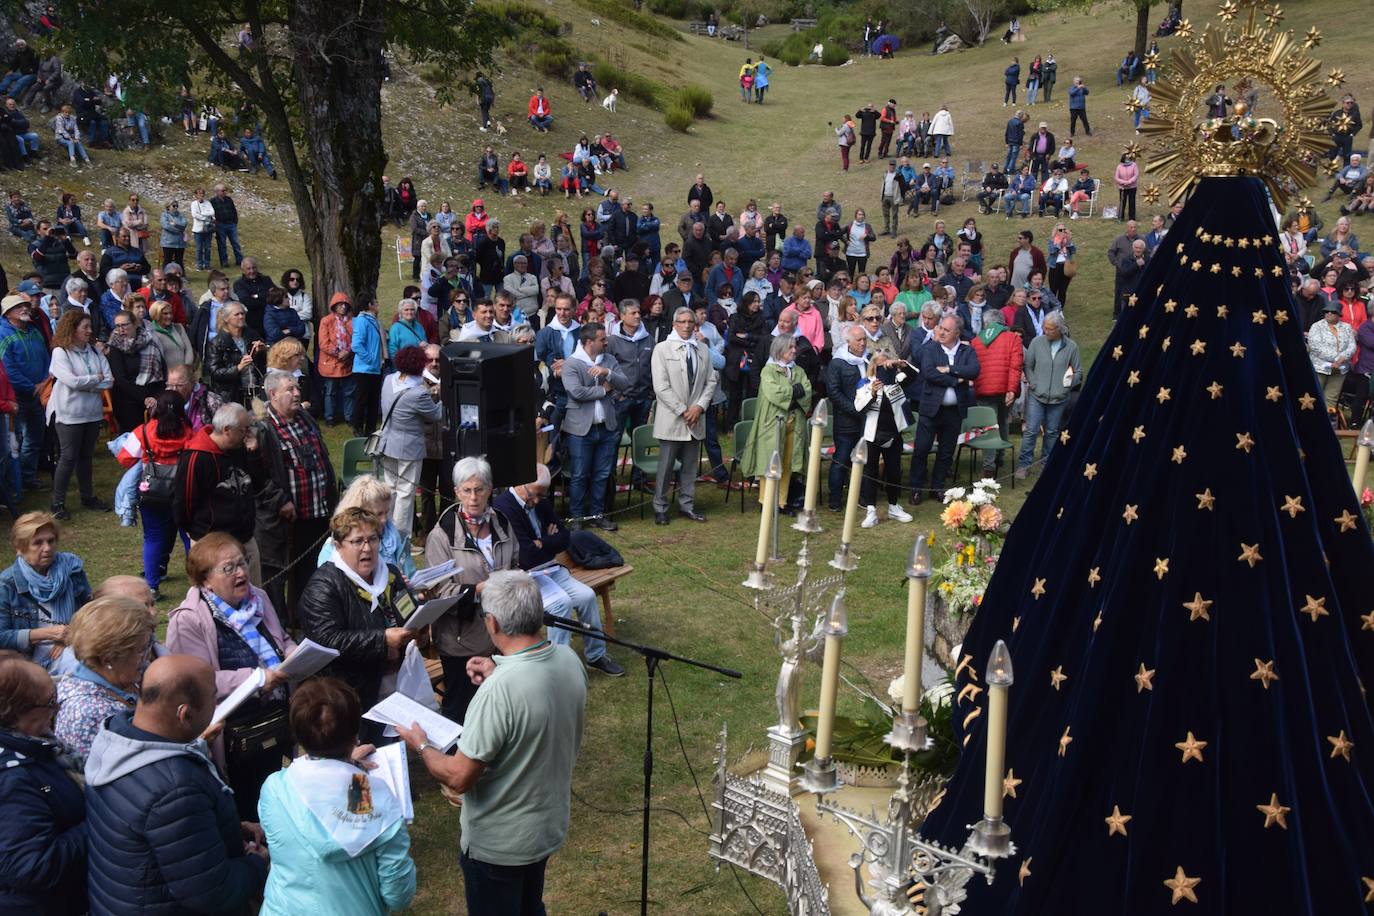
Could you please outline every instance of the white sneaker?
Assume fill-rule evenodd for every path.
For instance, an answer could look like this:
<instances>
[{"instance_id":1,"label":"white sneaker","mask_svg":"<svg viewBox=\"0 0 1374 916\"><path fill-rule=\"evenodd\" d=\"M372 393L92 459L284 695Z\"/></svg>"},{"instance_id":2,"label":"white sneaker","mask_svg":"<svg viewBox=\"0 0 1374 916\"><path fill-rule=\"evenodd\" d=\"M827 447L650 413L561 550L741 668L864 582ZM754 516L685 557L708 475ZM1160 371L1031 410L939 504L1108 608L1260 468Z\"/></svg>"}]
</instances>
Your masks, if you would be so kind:
<instances>
[{"instance_id":1,"label":"white sneaker","mask_svg":"<svg viewBox=\"0 0 1374 916\"><path fill-rule=\"evenodd\" d=\"M1076 211L1071 214L1071 220L1075 220L1079 219L1079 215Z\"/></svg>"},{"instance_id":2,"label":"white sneaker","mask_svg":"<svg viewBox=\"0 0 1374 916\"><path fill-rule=\"evenodd\" d=\"M862 528L868 529L876 527L879 522L876 506L868 506L866 509L866 515L861 525Z\"/></svg>"},{"instance_id":3,"label":"white sneaker","mask_svg":"<svg viewBox=\"0 0 1374 916\"><path fill-rule=\"evenodd\" d=\"M897 503L889 503L887 515L889 519L894 519L899 522L906 523L912 521L912 515L906 511Z\"/></svg>"}]
</instances>

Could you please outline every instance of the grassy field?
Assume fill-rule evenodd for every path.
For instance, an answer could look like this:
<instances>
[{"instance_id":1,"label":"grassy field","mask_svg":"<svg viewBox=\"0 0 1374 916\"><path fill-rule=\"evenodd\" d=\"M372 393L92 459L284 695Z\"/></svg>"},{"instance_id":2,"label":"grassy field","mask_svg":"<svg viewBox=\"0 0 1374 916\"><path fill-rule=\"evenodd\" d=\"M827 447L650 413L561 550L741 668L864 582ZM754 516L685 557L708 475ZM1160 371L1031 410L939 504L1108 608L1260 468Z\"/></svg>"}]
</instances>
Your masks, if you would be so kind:
<instances>
[{"instance_id":1,"label":"grassy field","mask_svg":"<svg viewBox=\"0 0 1374 916\"><path fill-rule=\"evenodd\" d=\"M624 143L632 169L612 183L638 201L654 201L669 239L693 177L699 170L736 215L751 196L764 208L777 199L789 216L810 226L822 191L834 190L847 215L860 205L877 218L881 165L870 164L841 175L829 120L890 97L918 113L948 103L955 120L954 161L1002 159L1001 74L1012 53L1000 43L939 58L904 51L892 62L862 59L842 68L781 68L774 75L766 106L742 105L734 77L748 52L737 44L694 38L670 43L600 18L569 0L551 0L549 10L574 25L569 41L671 87L695 81L715 91L715 114L684 135L667 130L660 115L622 95L617 115L582 103L570 85L547 85L556 122L550 135L534 135L523 121L526 98L545 79L511 60L498 79L495 114L509 128L506 135L478 134L475 104L439 110L429 84L400 64L386 89L388 172L394 182L407 173L432 205L448 199L462 213L473 195L475 160L484 143L532 156L570 149L579 134L612 130ZM770 714L777 659L769 626L740 587L758 516L723 506L723 491L702 486L697 501L711 523L657 528L631 511L612 540L637 570L614 593L620 634L742 670L739 683L683 667L666 666L676 712L660 699L656 739L653 897L657 913L753 913L731 874L716 872L706 854L708 823L673 730L675 718L697 779L709 802L713 747L722 722L730 726L732 759L760 746ZM643 688L642 669L618 653L631 672L624 680L593 677L569 842L551 864L546 895L551 913L630 913L637 897ZM1079 138L1080 159L1106 177L1132 133L1113 74L1134 30L1120 3L1083 15L1024 18L1029 42L1014 49L1024 60L1053 50L1060 63L1056 100L1031 109L1031 125L1044 118L1061 137L1068 130L1064 91L1074 73L1088 80L1094 138ZM203 143L174 133L168 145L145 153L95 153L96 167L75 173L58 156L12 180L41 215L52 212L60 189L76 191L92 220L102 198L137 188L154 214L162 202L222 177L205 167ZM887 523L859 535L860 569L848 578L851 629L845 657L881 686L900 665L904 602L901 566L917 530L934 527L936 510L927 504L910 527ZM457 859L457 816L435 792L423 790L412 834L421 877L417 913L464 913ZM240 204L244 247L273 276L305 262L285 188L262 178L229 175L227 181ZM1070 290L1068 314L1075 339L1093 356L1109 331L1112 276L1103 254L1120 225L1096 219L1073 223L1081 269ZM63 545L85 557L93 579L141 569L141 533L76 508ZM1287 22L1300 31L1313 22L1329 33L1320 55L1350 74L1357 98L1374 99L1374 77L1359 68L1360 32L1330 28L1347 11L1332 0L1298 0L1286 5ZM513 237L526 222L578 204L557 198L495 199L483 194ZM1050 220L1006 223L999 216L980 219L990 263L1003 262L1017 231L1029 224L1041 245ZM392 263L393 231L383 237L382 302L395 303L402 285ZM744 877L743 883L764 913L782 913L785 906L769 885ZM5 238L0 255L13 281L25 257L16 239ZM822 560L834 550L840 518L822 513L826 532L815 545ZM116 478L114 461L97 456L98 481L108 497ZM173 597L186 585L177 554L164 592ZM952 230L975 211L971 203L941 213ZM918 243L931 231L931 219L902 223ZM784 528L781 551L791 556L799 543L796 533ZM28 494L24 508L46 507L47 493ZM885 260L894 243L881 238L873 254ZM783 26L753 33L754 48ZM1023 490L1005 493L1009 510L1018 507ZM337 430L329 442L338 457L343 435ZM1331 225L1336 208L1326 204L1320 211ZM191 273L197 293L205 276Z\"/></svg>"}]
</instances>

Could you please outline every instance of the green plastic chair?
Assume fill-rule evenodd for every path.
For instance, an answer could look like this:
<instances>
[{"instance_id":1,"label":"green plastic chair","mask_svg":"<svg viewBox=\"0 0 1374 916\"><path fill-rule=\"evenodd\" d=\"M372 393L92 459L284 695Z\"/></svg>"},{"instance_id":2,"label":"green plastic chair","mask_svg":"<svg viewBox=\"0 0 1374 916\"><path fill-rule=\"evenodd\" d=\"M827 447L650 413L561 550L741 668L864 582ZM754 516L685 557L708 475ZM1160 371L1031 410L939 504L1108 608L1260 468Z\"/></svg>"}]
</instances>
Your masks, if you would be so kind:
<instances>
[{"instance_id":1,"label":"green plastic chair","mask_svg":"<svg viewBox=\"0 0 1374 916\"><path fill-rule=\"evenodd\" d=\"M960 442L956 450L955 464L957 468L960 450L968 449L970 457L970 466L969 487L973 484L978 453L983 450L992 450L1001 451L1014 449L1014 445L1011 441L1001 438L997 420L997 411L991 406L974 406L969 408L969 412L962 424L961 433L966 433L978 428L993 427L967 442Z\"/></svg>"},{"instance_id":2,"label":"green plastic chair","mask_svg":"<svg viewBox=\"0 0 1374 916\"><path fill-rule=\"evenodd\" d=\"M631 459L632 467L640 471L647 479L656 480L658 469L660 447L658 441L653 434L653 425L648 424L633 428L631 436ZM644 519L645 493L641 489L639 498L640 518Z\"/></svg>"},{"instance_id":3,"label":"green plastic chair","mask_svg":"<svg viewBox=\"0 0 1374 916\"><path fill-rule=\"evenodd\" d=\"M359 437L346 439L343 445L342 469L340 480L341 489L345 489L357 478L375 473L375 462L365 454L366 438Z\"/></svg>"},{"instance_id":4,"label":"green plastic chair","mask_svg":"<svg viewBox=\"0 0 1374 916\"><path fill-rule=\"evenodd\" d=\"M753 420L757 414L758 397L746 398L742 403L740 415L741 420Z\"/></svg>"},{"instance_id":5,"label":"green plastic chair","mask_svg":"<svg viewBox=\"0 0 1374 916\"><path fill-rule=\"evenodd\" d=\"M753 419L740 421L735 424L732 436L730 465L725 502L728 506L736 471L740 465L740 459L752 431ZM740 512L744 512L743 492L748 486L748 481L741 477L742 485L740 503Z\"/></svg>"}]
</instances>

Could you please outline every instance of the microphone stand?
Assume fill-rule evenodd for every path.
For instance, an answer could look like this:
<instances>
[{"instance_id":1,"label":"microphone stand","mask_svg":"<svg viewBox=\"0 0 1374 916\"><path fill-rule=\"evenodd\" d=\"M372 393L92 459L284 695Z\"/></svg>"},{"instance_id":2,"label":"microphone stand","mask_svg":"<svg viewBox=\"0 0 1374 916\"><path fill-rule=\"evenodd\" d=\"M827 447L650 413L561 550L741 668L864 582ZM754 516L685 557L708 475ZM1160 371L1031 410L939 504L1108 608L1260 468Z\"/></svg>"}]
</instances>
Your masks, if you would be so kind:
<instances>
[{"instance_id":1,"label":"microphone stand","mask_svg":"<svg viewBox=\"0 0 1374 916\"><path fill-rule=\"evenodd\" d=\"M631 649L643 657L646 665L647 685L645 747L643 769L642 835L640 915L648 915L648 895L651 783L654 762L652 749L654 684L658 666L665 661L674 660L736 679L742 678L742 674L738 671L674 654L661 649L627 641L586 625L575 619L561 618L545 612L544 623L548 626L599 639Z\"/></svg>"}]
</instances>

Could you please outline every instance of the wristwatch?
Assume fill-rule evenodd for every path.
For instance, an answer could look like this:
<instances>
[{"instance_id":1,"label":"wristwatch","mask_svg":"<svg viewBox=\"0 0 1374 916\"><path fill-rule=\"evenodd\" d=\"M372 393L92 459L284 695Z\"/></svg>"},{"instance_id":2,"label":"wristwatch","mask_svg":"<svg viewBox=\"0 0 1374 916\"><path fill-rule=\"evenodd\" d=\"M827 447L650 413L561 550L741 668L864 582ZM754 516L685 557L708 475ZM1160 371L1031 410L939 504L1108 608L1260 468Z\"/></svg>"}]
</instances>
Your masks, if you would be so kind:
<instances>
[{"instance_id":1,"label":"wristwatch","mask_svg":"<svg viewBox=\"0 0 1374 916\"><path fill-rule=\"evenodd\" d=\"M417 754L422 756L424 751L427 749L433 749L441 752L439 747L430 742L426 739L420 743L417 749Z\"/></svg>"}]
</instances>

